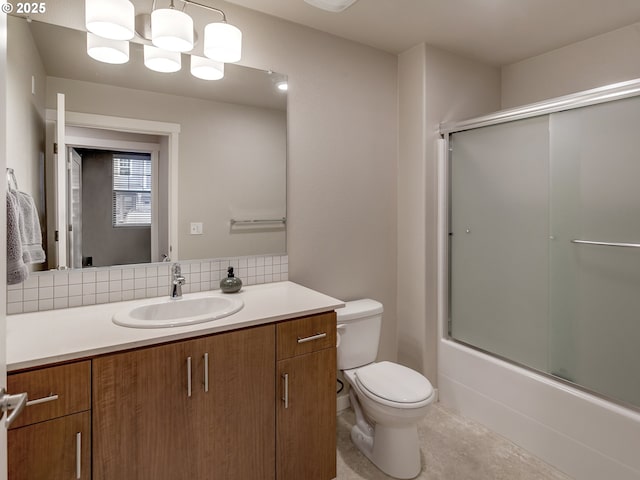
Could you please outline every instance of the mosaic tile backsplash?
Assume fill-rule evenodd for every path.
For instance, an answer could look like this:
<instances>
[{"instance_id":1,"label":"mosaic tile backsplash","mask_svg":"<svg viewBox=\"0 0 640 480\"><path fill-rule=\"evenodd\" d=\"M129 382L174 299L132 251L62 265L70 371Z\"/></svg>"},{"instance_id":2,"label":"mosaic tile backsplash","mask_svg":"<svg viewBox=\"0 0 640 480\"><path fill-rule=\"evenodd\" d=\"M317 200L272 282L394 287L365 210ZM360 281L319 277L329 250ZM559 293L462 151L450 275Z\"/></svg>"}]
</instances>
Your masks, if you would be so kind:
<instances>
[{"instance_id":1,"label":"mosaic tile backsplash","mask_svg":"<svg viewBox=\"0 0 640 480\"><path fill-rule=\"evenodd\" d=\"M147 298L168 296L170 288L170 272L172 263L146 264L93 268L78 270L33 272L23 284L7 286L7 314L16 314ZM233 265L235 275L241 279L244 285L253 285L288 280L288 255L266 255L205 260L179 261L186 283L183 287L183 293L206 291L219 289L219 281L227 275L227 268Z\"/></svg>"}]
</instances>

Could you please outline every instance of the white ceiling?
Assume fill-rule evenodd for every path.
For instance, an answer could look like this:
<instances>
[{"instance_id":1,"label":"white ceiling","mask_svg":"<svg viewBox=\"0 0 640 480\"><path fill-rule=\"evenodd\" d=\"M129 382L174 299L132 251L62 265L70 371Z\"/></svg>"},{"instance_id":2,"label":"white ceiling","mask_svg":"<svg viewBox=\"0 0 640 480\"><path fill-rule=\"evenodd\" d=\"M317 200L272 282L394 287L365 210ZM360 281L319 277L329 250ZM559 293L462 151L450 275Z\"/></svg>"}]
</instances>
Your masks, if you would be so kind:
<instances>
[{"instance_id":1,"label":"white ceiling","mask_svg":"<svg viewBox=\"0 0 640 480\"><path fill-rule=\"evenodd\" d=\"M304 25L396 54L422 42L497 66L511 63L635 23L640 21L640 0L360 0L342 13L332 13L317 9L300 0L227 0L228 2ZM212 5L222 3L208 0L199 0Z\"/></svg>"}]
</instances>

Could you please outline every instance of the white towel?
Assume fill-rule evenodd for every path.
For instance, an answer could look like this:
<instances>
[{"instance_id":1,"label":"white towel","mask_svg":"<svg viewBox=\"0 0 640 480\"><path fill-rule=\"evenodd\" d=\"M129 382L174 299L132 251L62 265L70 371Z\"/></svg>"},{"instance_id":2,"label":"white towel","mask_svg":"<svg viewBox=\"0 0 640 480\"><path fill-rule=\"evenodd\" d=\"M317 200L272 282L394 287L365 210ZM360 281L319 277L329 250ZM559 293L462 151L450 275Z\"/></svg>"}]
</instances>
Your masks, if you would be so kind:
<instances>
[{"instance_id":1,"label":"white towel","mask_svg":"<svg viewBox=\"0 0 640 480\"><path fill-rule=\"evenodd\" d=\"M23 260L25 264L43 263L46 259L44 251L42 247L42 238L40 226L39 215L33 199L29 194L19 191L13 191L17 200L19 217L19 228L22 247Z\"/></svg>"},{"instance_id":2,"label":"white towel","mask_svg":"<svg viewBox=\"0 0 640 480\"><path fill-rule=\"evenodd\" d=\"M7 283L11 285L23 282L27 279L29 274L28 269L24 262L23 258L22 243L20 238L18 204L17 200L13 192L7 191L6 203L7 211Z\"/></svg>"}]
</instances>

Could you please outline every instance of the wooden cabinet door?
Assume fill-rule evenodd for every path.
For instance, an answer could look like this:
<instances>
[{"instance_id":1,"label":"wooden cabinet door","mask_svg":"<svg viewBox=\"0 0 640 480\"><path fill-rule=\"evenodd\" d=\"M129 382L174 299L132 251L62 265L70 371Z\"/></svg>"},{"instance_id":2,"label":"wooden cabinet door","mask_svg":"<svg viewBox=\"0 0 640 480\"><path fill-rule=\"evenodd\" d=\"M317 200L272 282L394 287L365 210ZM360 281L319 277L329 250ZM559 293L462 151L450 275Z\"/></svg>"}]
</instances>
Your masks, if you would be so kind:
<instances>
[{"instance_id":1,"label":"wooden cabinet door","mask_svg":"<svg viewBox=\"0 0 640 480\"><path fill-rule=\"evenodd\" d=\"M188 358L192 356L192 378L195 341L182 342L101 357L93 361L93 444L94 480L166 480L206 478L197 476L197 448L195 432L198 427L195 389L188 395Z\"/></svg>"},{"instance_id":2,"label":"wooden cabinet door","mask_svg":"<svg viewBox=\"0 0 640 480\"><path fill-rule=\"evenodd\" d=\"M278 480L330 480L336 477L336 398L335 394L336 376L336 348L330 348L278 361L277 390L277 453L276 468Z\"/></svg>"},{"instance_id":3,"label":"wooden cabinet door","mask_svg":"<svg viewBox=\"0 0 640 480\"><path fill-rule=\"evenodd\" d=\"M275 327L271 325L226 333L189 341L107 356L93 361L94 480L172 480L181 479L204 480L269 480L275 477ZM187 362L191 358L190 392Z\"/></svg>"},{"instance_id":4,"label":"wooden cabinet door","mask_svg":"<svg viewBox=\"0 0 640 480\"><path fill-rule=\"evenodd\" d=\"M205 392L204 377L197 381L199 398L197 415L201 422L198 441L200 456L198 475L193 479L266 480L275 479L275 326L269 325L207 337L199 341L198 350L202 352L202 367L199 363L198 375L204 375L204 356L208 357L208 391Z\"/></svg>"},{"instance_id":5,"label":"wooden cabinet door","mask_svg":"<svg viewBox=\"0 0 640 480\"><path fill-rule=\"evenodd\" d=\"M87 411L19 428L8 430L8 480L48 480L91 479L91 413Z\"/></svg>"}]
</instances>

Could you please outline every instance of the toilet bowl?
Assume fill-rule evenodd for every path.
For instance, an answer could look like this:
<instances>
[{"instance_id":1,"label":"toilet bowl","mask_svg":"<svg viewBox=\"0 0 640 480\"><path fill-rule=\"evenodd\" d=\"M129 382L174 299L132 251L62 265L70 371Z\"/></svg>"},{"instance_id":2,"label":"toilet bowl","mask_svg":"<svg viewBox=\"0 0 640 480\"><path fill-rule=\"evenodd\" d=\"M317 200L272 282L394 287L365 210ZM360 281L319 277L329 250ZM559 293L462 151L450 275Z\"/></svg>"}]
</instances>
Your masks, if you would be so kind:
<instances>
[{"instance_id":1,"label":"toilet bowl","mask_svg":"<svg viewBox=\"0 0 640 480\"><path fill-rule=\"evenodd\" d=\"M338 349L338 366L351 388L350 400L356 416L356 422L351 431L352 440L359 450L381 470L391 476L402 479L412 479L421 472L421 465L417 424L426 413L428 406L435 398L434 390L427 378L412 369L389 361L375 362L379 341L383 305L373 300L358 300L353 302L346 302L345 307L337 312L339 342Z\"/></svg>"}]
</instances>

